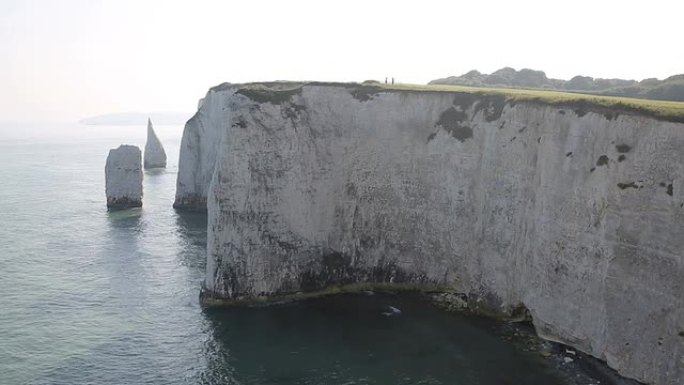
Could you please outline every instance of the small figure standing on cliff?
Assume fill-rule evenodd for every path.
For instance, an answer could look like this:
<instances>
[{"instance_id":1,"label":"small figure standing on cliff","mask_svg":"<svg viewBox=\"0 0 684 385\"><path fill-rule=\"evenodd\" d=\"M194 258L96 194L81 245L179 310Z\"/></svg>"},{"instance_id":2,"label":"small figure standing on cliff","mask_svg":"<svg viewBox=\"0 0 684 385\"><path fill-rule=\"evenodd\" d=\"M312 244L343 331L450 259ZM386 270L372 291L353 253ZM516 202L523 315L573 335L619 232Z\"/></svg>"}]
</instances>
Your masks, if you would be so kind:
<instances>
[{"instance_id":1,"label":"small figure standing on cliff","mask_svg":"<svg viewBox=\"0 0 684 385\"><path fill-rule=\"evenodd\" d=\"M388 78L386 76L385 80L385 84L389 83L388 82Z\"/></svg>"},{"instance_id":2,"label":"small figure standing on cliff","mask_svg":"<svg viewBox=\"0 0 684 385\"><path fill-rule=\"evenodd\" d=\"M394 85L395 81L394 82L394 77L392 77L391 80L391 84Z\"/></svg>"}]
</instances>

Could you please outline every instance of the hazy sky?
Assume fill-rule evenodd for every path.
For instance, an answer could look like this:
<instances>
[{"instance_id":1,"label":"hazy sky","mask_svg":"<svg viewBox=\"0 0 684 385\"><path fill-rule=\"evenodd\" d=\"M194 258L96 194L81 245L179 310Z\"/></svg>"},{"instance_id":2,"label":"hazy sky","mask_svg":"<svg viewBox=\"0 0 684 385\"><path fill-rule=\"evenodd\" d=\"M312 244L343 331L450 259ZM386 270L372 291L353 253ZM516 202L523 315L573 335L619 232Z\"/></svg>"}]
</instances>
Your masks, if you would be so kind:
<instances>
[{"instance_id":1,"label":"hazy sky","mask_svg":"<svg viewBox=\"0 0 684 385\"><path fill-rule=\"evenodd\" d=\"M684 46L681 42L683 6L677 1L590 1L482 0L462 1L284 0L277 1L65 0L0 0L0 120L74 120L100 113L131 111L193 111L209 87L225 81L240 82L275 79L357 81L395 76L401 82L424 83L435 78L461 74L474 68L487 73L504 66L545 70L549 77L569 78L577 74L638 79L684 73Z\"/></svg>"}]
</instances>

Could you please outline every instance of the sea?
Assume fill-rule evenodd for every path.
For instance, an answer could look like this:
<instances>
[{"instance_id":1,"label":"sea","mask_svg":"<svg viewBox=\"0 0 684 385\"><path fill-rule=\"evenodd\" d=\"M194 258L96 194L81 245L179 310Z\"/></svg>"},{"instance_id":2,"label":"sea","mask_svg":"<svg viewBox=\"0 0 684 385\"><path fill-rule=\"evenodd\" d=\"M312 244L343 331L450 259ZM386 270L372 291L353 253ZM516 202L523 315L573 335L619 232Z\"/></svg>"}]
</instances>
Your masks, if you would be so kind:
<instances>
[{"instance_id":1,"label":"sea","mask_svg":"<svg viewBox=\"0 0 684 385\"><path fill-rule=\"evenodd\" d=\"M440 310L418 295L370 293L337 296L256 308L203 308L197 299L205 272L206 248L206 214L176 212L173 207L182 125L154 127L168 154L168 167L144 172L143 208L111 212L106 209L104 167L109 149L128 143L144 148L146 132L145 124L129 126L82 125L77 123L5 124L0 125L0 384L332 384L559 385L564 383L556 369L540 355L510 341L499 322Z\"/></svg>"}]
</instances>

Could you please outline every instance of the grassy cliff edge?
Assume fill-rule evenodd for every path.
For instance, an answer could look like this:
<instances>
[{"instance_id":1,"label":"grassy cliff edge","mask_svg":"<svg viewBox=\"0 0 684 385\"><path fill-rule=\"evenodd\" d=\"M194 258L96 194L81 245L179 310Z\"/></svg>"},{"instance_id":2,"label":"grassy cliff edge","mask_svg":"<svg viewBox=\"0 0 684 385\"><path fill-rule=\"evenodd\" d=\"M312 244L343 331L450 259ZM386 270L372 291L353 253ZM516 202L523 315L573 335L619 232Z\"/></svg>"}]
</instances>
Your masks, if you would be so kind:
<instances>
[{"instance_id":1,"label":"grassy cliff edge","mask_svg":"<svg viewBox=\"0 0 684 385\"><path fill-rule=\"evenodd\" d=\"M506 103L510 104L523 103L531 103L572 109L581 116L590 111L604 114L611 119L622 113L645 116L660 120L680 123L684 123L684 102L668 101L597 95L560 91L528 89L489 88L449 85L432 85L365 83L305 82L284 82L275 82L233 84L225 83L212 88L211 91L219 91L229 88L238 88L238 92L258 102L267 102L272 98L275 104L279 104L298 92L303 86L327 86L348 88L353 95L363 101L369 100L372 95L390 92L442 92L459 94L486 95L498 95L504 97Z\"/></svg>"}]
</instances>

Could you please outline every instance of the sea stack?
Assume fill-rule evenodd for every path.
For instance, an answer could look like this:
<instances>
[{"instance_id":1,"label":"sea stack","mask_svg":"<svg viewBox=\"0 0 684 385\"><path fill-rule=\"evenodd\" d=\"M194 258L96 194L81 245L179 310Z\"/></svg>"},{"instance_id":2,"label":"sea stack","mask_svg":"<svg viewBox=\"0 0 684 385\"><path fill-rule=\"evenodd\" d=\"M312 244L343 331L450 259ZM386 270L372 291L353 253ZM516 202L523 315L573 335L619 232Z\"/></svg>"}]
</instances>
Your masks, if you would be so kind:
<instances>
[{"instance_id":1,"label":"sea stack","mask_svg":"<svg viewBox=\"0 0 684 385\"><path fill-rule=\"evenodd\" d=\"M162 168L166 167L166 155L162 145L155 133L150 119L148 117L147 138L144 155L144 169L157 168Z\"/></svg>"},{"instance_id":2,"label":"sea stack","mask_svg":"<svg viewBox=\"0 0 684 385\"><path fill-rule=\"evenodd\" d=\"M143 192L142 183L143 177L141 163L141 150L136 146L126 145L122 145L115 149L111 149L107 158L105 170L106 185L107 207L111 209L122 209L142 206L142 198Z\"/></svg>"}]
</instances>

